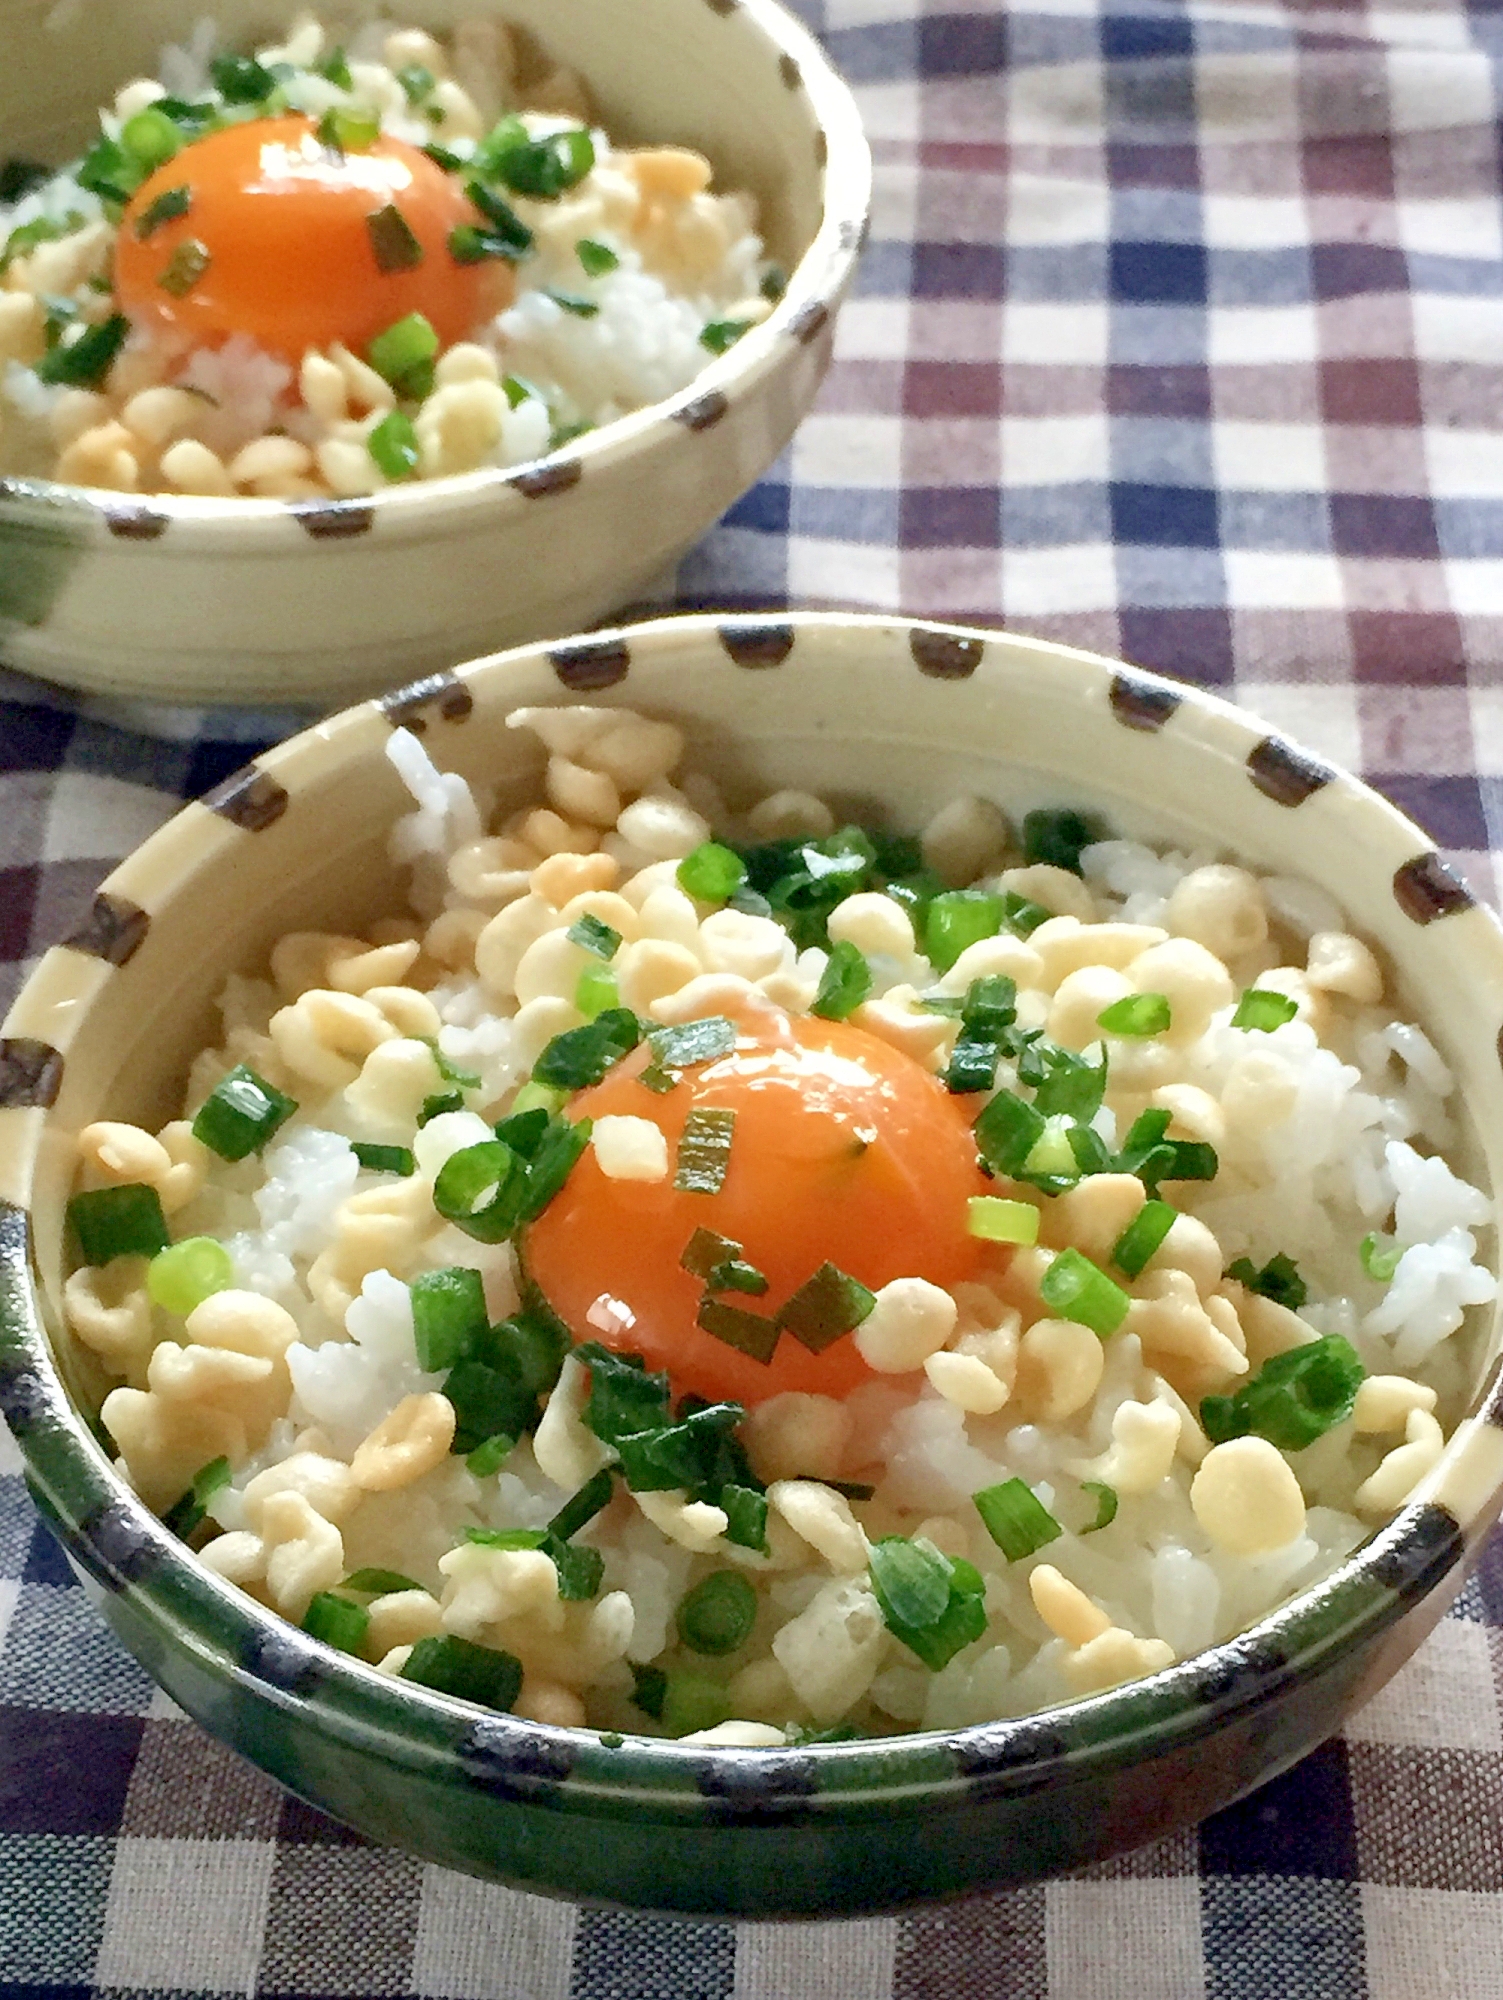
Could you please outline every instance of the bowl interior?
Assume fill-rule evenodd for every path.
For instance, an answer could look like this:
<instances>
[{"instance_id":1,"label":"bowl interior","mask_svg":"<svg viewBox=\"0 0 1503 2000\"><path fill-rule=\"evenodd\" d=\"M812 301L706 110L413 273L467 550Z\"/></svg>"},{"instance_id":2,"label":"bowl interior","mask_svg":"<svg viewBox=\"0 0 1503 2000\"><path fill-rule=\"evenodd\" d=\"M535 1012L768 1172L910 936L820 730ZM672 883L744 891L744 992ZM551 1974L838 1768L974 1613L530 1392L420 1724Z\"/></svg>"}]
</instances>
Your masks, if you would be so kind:
<instances>
[{"instance_id":1,"label":"bowl interior","mask_svg":"<svg viewBox=\"0 0 1503 2000\"><path fill-rule=\"evenodd\" d=\"M770 0L748 0L724 10L707 0L568 0L405 0L382 12L438 32L477 14L491 13L529 31L546 55L577 70L588 83L611 135L627 143L672 142L693 146L712 159L720 188L749 188L758 198L769 253L790 270L814 239L822 211L822 161L814 141L814 118L786 39L812 54L813 42ZM196 0L134 0L130 7L95 8L73 0L46 10L30 0L0 0L0 23L8 58L0 70L0 124L5 152L59 163L88 139L98 106L110 104L122 82L154 71L164 42L185 40L206 11ZM302 8L259 0L223 0L211 10L226 44L240 48L283 32ZM358 20L376 9L333 7L325 18Z\"/></svg>"}]
</instances>

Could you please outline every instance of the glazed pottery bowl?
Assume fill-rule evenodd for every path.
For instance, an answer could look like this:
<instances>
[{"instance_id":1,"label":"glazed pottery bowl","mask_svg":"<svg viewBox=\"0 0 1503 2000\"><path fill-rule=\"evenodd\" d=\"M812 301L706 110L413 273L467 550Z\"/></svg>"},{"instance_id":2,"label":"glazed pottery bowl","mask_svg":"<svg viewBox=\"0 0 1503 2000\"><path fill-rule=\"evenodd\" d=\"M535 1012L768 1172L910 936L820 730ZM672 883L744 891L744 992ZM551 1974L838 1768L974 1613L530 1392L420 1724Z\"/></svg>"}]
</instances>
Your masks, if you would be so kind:
<instances>
[{"instance_id":1,"label":"glazed pottery bowl","mask_svg":"<svg viewBox=\"0 0 1503 2000\"><path fill-rule=\"evenodd\" d=\"M674 619L494 658L354 709L280 747L179 815L109 879L79 935L48 954L16 1005L0 1043L0 1402L15 1432L38 1503L109 1622L179 1705L294 1791L369 1835L454 1867L543 1890L661 1909L758 1915L852 1913L1042 1875L1097 1859L1196 1820L1292 1764L1398 1669L1454 1595L1503 1495L1503 1411L1496 1318L1475 1327L1476 1381L1470 1411L1415 1498L1328 1579L1233 1640L1141 1681L1018 1721L800 1750L710 1749L539 1726L388 1679L281 1622L203 1568L123 1486L90 1426L100 1387L61 1330L62 1222L78 1128L101 1115L155 1123L176 1111L189 1058L211 1039L212 999L228 972L262 965L274 938L296 927L353 930L399 903L383 844L405 797L383 750L395 724L418 730L438 764L522 798L538 766L503 718L516 704L569 700L629 704L684 725L693 762L743 798L792 784L912 827L949 796L979 791L1018 811L1066 801L1104 812L1123 833L1180 839L1324 884L1389 961L1398 988L1454 1071L1470 1122L1458 1160L1484 1186L1503 1185L1503 936L1409 821L1369 791L1220 701L1099 659L1027 639L831 614L785 621Z\"/></svg>"},{"instance_id":2,"label":"glazed pottery bowl","mask_svg":"<svg viewBox=\"0 0 1503 2000\"><path fill-rule=\"evenodd\" d=\"M0 479L0 660L41 677L102 692L189 701L330 705L498 647L586 627L640 596L770 464L810 405L828 364L834 322L867 222L871 165L853 99L806 31L773 0L407 0L392 12L436 31L491 9L586 79L608 131L623 143L677 142L704 152L721 187L755 194L768 253L791 277L778 308L676 397L616 421L536 463L389 488L370 499L304 502L125 495L51 483ZM33 0L0 0L0 153L62 162L84 145L96 112L130 76L153 73L163 43L184 39L204 11L195 0L137 0L129 8L38 7ZM290 0L224 0L211 11L232 47L266 40L296 12Z\"/></svg>"}]
</instances>

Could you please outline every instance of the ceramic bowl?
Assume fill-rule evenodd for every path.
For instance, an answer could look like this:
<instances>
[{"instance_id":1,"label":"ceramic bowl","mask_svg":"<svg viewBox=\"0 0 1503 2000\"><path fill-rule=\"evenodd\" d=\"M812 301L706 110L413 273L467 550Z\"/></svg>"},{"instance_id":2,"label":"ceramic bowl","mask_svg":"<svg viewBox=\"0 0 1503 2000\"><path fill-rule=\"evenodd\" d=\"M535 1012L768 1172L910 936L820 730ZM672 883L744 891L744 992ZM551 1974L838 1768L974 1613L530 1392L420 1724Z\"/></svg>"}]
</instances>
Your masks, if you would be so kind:
<instances>
[{"instance_id":1,"label":"ceramic bowl","mask_svg":"<svg viewBox=\"0 0 1503 2000\"><path fill-rule=\"evenodd\" d=\"M792 277L778 309L678 395L589 434L544 461L388 489L368 500L309 502L123 495L57 484L0 479L0 660L38 676L91 690L172 701L331 705L498 647L587 627L640 596L773 461L810 405L829 362L834 318L866 229L871 164L853 100L809 34L773 0L402 0L400 16L436 30L486 10L531 30L552 55L586 78L610 133L629 143L677 141L705 152L722 186L756 194L769 253ZM129 76L152 73L162 43L185 36L204 11L197 0L134 0L129 7L37 6L36 0L0 0L0 153L62 161L84 144L95 111ZM291 0L221 0L212 11L232 45L264 39L295 12Z\"/></svg>"},{"instance_id":2,"label":"ceramic bowl","mask_svg":"<svg viewBox=\"0 0 1503 2000\"><path fill-rule=\"evenodd\" d=\"M748 797L780 784L815 788L856 812L880 802L909 826L959 791L983 791L1016 810L1069 800L1107 813L1123 832L1195 841L1326 885L1387 957L1401 990L1453 1069L1470 1122L1460 1162L1482 1185L1503 1186L1503 935L1410 822L1371 792L1218 699L1035 640L834 614L783 621L675 619L494 658L352 710L281 747L185 810L108 880L81 932L47 956L15 1006L0 1045L0 1396L41 1509L121 1640L189 1714L306 1799L371 1836L458 1868L553 1892L662 1909L748 1915L853 1913L1033 1877L1092 1861L1196 1820L1295 1762L1395 1671L1439 1618L1496 1515L1503 1488L1503 1408L1496 1318L1481 1326L1472 1409L1413 1501L1327 1580L1236 1638L1148 1679L1019 1721L809 1750L710 1750L538 1726L394 1682L294 1630L203 1569L119 1481L89 1425L99 1388L60 1330L61 1228L77 1129L100 1115L156 1122L175 1110L189 1056L210 1038L212 996L229 971L257 967L280 932L308 926L350 930L394 905L382 842L405 799L382 749L396 723L419 731L439 764L522 793L539 767L502 719L514 705L582 697L671 717L686 727L693 761Z\"/></svg>"}]
</instances>

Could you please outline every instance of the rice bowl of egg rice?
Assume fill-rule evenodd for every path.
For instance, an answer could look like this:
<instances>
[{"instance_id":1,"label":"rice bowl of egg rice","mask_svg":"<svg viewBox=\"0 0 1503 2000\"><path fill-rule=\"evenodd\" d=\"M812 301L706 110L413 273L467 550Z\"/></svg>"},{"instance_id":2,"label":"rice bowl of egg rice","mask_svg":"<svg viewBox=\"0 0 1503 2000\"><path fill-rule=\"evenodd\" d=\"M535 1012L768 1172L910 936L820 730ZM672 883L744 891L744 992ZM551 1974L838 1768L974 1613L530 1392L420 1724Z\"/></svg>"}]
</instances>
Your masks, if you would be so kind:
<instances>
[{"instance_id":1,"label":"rice bowl of egg rice","mask_svg":"<svg viewBox=\"0 0 1503 2000\"><path fill-rule=\"evenodd\" d=\"M430 10L428 24L296 17L270 36L258 16L204 21L164 6L139 10L81 52L79 23L17 24L26 46L12 76L66 67L69 93L112 69L103 110L47 126L24 93L0 108L9 162L0 189L0 522L9 572L0 611L11 663L75 683L186 698L319 700L597 615L640 592L761 472L813 397L865 221L870 169L851 99L809 38L771 3L720 11L691 0L663 0L649 9Z\"/></svg>"},{"instance_id":2,"label":"rice bowl of egg rice","mask_svg":"<svg viewBox=\"0 0 1503 2000\"><path fill-rule=\"evenodd\" d=\"M6 1025L12 1245L35 1229L38 1296L11 1263L5 1382L41 1501L121 1632L184 1705L293 1787L367 1831L480 1873L650 1906L785 1914L880 1907L1092 1860L1209 1812L1304 1753L1401 1664L1459 1584L1502 1488L1490 1155L1503 958L1495 927L1407 822L1356 784L1212 699L1037 642L835 616L667 623L507 657L349 715L263 759L218 821L194 808L107 884L91 932L49 959ZM195 910L233 852L244 929L210 940ZM161 951L196 964L171 998L151 987ZM100 1427L69 1415L53 1366Z\"/></svg>"}]
</instances>

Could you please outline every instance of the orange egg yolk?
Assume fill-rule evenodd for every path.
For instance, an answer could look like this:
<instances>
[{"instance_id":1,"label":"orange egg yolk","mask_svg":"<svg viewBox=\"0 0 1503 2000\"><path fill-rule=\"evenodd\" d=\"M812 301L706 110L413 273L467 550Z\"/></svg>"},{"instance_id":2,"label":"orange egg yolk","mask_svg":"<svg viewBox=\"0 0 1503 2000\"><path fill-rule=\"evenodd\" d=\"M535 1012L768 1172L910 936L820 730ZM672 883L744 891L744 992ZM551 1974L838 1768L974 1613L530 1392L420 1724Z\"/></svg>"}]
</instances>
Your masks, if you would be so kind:
<instances>
[{"instance_id":1,"label":"orange egg yolk","mask_svg":"<svg viewBox=\"0 0 1503 2000\"><path fill-rule=\"evenodd\" d=\"M967 1233L967 1198L987 1191L963 1103L903 1053L855 1026L811 1017L792 1021L786 1040L744 1033L727 1057L685 1073L675 1088L658 1095L639 1080L648 1052L639 1050L571 1104L571 1117L627 1115L653 1120L667 1135L670 1177L655 1183L607 1178L590 1148L525 1238L527 1271L576 1337L643 1354L650 1369L668 1369L676 1391L753 1404L794 1389L841 1397L872 1377L849 1334L816 1355L785 1330L768 1365L752 1359L695 1325L705 1284L679 1262L694 1231L703 1227L742 1245L741 1255L770 1281L765 1295L721 1294L731 1303L772 1316L827 1260L873 1290L900 1276L920 1276L945 1287L972 1276L987 1250ZM715 1194L681 1192L674 1187L672 1162L689 1112L697 1107L732 1109L735 1120L723 1187Z\"/></svg>"},{"instance_id":2,"label":"orange egg yolk","mask_svg":"<svg viewBox=\"0 0 1503 2000\"><path fill-rule=\"evenodd\" d=\"M215 346L236 332L291 360L338 341L360 354L376 335L411 312L426 316L445 345L461 339L506 303L513 283L508 266L456 263L447 246L451 229L477 220L460 183L415 147L383 135L366 148L345 153L322 144L308 118L289 116L235 124L186 146L139 187L125 211L115 247L115 287L120 306L133 320L192 345ZM382 269L370 218L394 206L418 243L409 268ZM147 213L160 196L182 187L190 197L186 212L152 226ZM172 261L196 243L208 254L200 274L184 287Z\"/></svg>"}]
</instances>

